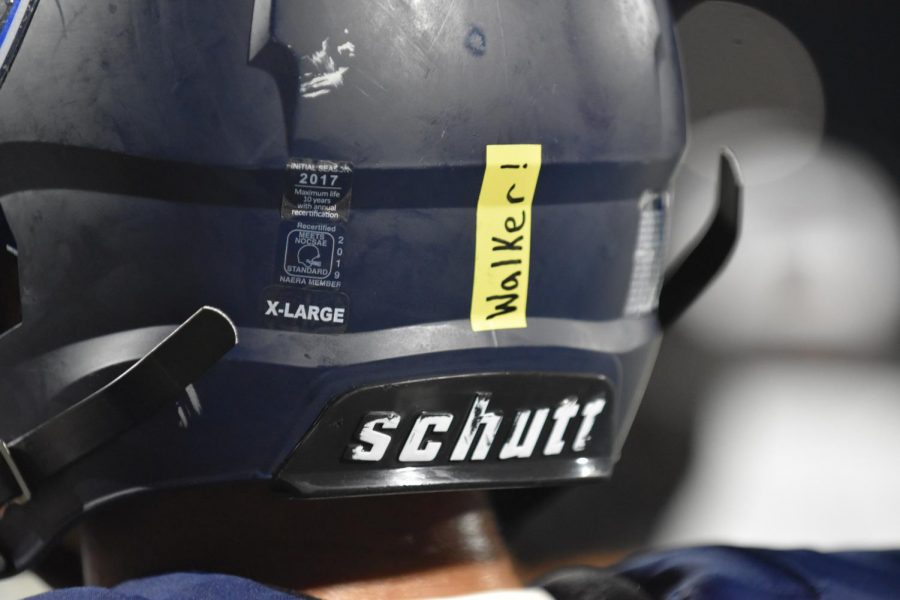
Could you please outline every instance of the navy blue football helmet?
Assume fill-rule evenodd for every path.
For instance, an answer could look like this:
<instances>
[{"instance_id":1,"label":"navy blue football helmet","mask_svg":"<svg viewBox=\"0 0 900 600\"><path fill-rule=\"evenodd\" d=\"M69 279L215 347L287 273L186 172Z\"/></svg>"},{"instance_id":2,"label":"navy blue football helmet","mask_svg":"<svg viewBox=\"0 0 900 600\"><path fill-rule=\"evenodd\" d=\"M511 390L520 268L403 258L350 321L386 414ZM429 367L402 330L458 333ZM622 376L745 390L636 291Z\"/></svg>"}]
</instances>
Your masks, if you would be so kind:
<instances>
[{"instance_id":1,"label":"navy blue football helmet","mask_svg":"<svg viewBox=\"0 0 900 600\"><path fill-rule=\"evenodd\" d=\"M4 319L0 334L0 549L6 574L25 568L79 516L119 497L154 489L248 480L268 481L281 492L315 497L438 489L526 486L609 476L649 375L664 326L677 317L722 265L735 239L740 191L729 157L722 158L719 210L699 243L666 274L663 267L669 184L685 143L684 105L671 18L664 0L543 2L287 0L136 0L122 2L12 0L3 3L0 39L0 223Z\"/></svg>"}]
</instances>

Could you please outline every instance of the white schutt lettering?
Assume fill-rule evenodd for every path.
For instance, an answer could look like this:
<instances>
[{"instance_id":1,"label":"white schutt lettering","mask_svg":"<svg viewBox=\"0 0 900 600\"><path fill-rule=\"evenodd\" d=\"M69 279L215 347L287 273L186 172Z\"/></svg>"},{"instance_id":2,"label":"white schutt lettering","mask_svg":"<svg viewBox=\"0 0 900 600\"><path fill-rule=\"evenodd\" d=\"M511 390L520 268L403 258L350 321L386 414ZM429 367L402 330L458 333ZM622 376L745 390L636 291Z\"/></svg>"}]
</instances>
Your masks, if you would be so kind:
<instances>
[{"instance_id":1,"label":"white schutt lettering","mask_svg":"<svg viewBox=\"0 0 900 600\"><path fill-rule=\"evenodd\" d=\"M490 397L478 396L471 409L464 427L451 455L451 461L465 461L474 440L478 438L475 450L472 455L471 460L480 461L486 458L502 421L502 417L495 413L488 413L487 409Z\"/></svg>"},{"instance_id":2,"label":"white schutt lettering","mask_svg":"<svg viewBox=\"0 0 900 600\"><path fill-rule=\"evenodd\" d=\"M566 397L560 404L554 412L553 416L554 424L549 437L545 446L543 454L546 456L557 455L561 453L565 446L564 434L568 426L570 420L578 414L579 408L576 397Z\"/></svg>"},{"instance_id":3,"label":"white schutt lettering","mask_svg":"<svg viewBox=\"0 0 900 600\"><path fill-rule=\"evenodd\" d=\"M423 444L426 435L430 433L447 433L453 420L454 415L443 413L441 414L424 414L419 416L408 437L399 457L400 462L429 462L435 460L442 444L437 441L428 441Z\"/></svg>"},{"instance_id":4,"label":"white schutt lettering","mask_svg":"<svg viewBox=\"0 0 900 600\"><path fill-rule=\"evenodd\" d=\"M601 414L607 402L602 397L591 401L586 404L582 412L583 419L575 437L572 447L575 452L580 452L585 450L587 443L590 439L590 434L597 417Z\"/></svg>"},{"instance_id":5,"label":"white schutt lettering","mask_svg":"<svg viewBox=\"0 0 900 600\"><path fill-rule=\"evenodd\" d=\"M560 455L566 448L565 435L574 419L580 418L571 447L573 452L583 452L586 448L597 420L605 408L606 400L602 397L595 397L582 406L573 395L562 400L553 410L552 418L553 424L543 451L544 456ZM488 411L490 395L478 395L473 403L451 453L450 461L484 461L489 454L504 418L502 414ZM455 415L447 413L423 413L418 415L399 453L399 462L432 462L436 460L445 440L434 439L450 430ZM356 442L349 445L349 457L355 461L378 462L385 457L393 440L392 435L384 430L397 430L402 417L394 412L372 412L367 415L356 436ZM521 410L516 413L512 426L499 452L499 459L528 458L532 456L550 415L551 407L533 410Z\"/></svg>"},{"instance_id":6,"label":"white schutt lettering","mask_svg":"<svg viewBox=\"0 0 900 600\"><path fill-rule=\"evenodd\" d=\"M376 462L382 460L392 440L391 435L380 430L392 430L398 427L401 419L400 415L394 412L388 413L372 413L373 418L364 423L357 436L359 444L351 444L350 449L350 458L355 461Z\"/></svg>"},{"instance_id":7,"label":"white schutt lettering","mask_svg":"<svg viewBox=\"0 0 900 600\"><path fill-rule=\"evenodd\" d=\"M502 461L512 458L527 458L532 455L550 410L549 408L543 408L536 411L524 440L520 441L532 411L528 410L518 412L513 423L513 429L508 439L501 449L499 457Z\"/></svg>"}]
</instances>

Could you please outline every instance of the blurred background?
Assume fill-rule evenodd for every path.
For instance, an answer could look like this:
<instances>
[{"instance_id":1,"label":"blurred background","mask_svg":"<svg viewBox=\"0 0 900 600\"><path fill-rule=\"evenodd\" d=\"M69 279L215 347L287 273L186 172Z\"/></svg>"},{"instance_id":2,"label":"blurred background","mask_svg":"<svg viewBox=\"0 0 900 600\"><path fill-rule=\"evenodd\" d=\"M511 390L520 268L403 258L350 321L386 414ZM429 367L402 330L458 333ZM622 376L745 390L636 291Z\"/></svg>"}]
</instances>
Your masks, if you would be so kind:
<instances>
[{"instance_id":1,"label":"blurred background","mask_svg":"<svg viewBox=\"0 0 900 600\"><path fill-rule=\"evenodd\" d=\"M602 564L636 549L705 544L835 549L900 547L900 343L900 68L900 4L887 0L718 0L701 2L674 2L689 104L690 138L688 150L674 185L670 258L678 255L711 214L715 194L716 156L723 145L732 148L740 162L745 186L744 229L733 258L724 273L665 338L653 377L613 480L601 484L536 495L525 502L520 492L497 497L506 514L508 534L521 558L536 572L575 558Z\"/></svg>"},{"instance_id":2,"label":"blurred background","mask_svg":"<svg viewBox=\"0 0 900 600\"><path fill-rule=\"evenodd\" d=\"M506 491L497 495L506 534L529 574L578 559L603 564L637 549L712 543L821 549L900 547L900 342L900 68L900 4L892 0L806 0L674 1L689 102L690 144L673 189L671 258L677 256L709 216L714 200L716 156L723 145L732 148L740 161L746 188L743 235L725 273L666 337L642 407L614 478L601 484L540 492ZM46 588L32 573L0 583L0 598L20 598ZM75 556L60 551L41 572L62 584L78 570Z\"/></svg>"}]
</instances>

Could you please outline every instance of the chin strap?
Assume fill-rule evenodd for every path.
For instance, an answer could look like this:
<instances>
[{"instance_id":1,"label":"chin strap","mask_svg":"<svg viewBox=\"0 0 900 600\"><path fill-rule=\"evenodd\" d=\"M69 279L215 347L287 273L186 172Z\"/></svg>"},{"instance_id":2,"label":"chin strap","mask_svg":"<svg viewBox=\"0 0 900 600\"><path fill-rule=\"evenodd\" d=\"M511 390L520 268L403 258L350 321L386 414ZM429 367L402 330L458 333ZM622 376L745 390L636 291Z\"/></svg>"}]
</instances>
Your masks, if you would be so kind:
<instances>
[{"instance_id":1,"label":"chin strap","mask_svg":"<svg viewBox=\"0 0 900 600\"><path fill-rule=\"evenodd\" d=\"M658 317L662 327L666 328L679 318L719 273L729 258L737 242L740 226L743 190L735 157L729 150L724 149L720 159L717 204L714 216L700 239L667 271L660 295Z\"/></svg>"},{"instance_id":2,"label":"chin strap","mask_svg":"<svg viewBox=\"0 0 900 600\"><path fill-rule=\"evenodd\" d=\"M10 503L23 504L30 500L33 486L53 475L150 417L169 401L177 397L237 344L237 330L227 315L215 308L202 307L160 343L112 382L10 443L0 442L0 518Z\"/></svg>"}]
</instances>

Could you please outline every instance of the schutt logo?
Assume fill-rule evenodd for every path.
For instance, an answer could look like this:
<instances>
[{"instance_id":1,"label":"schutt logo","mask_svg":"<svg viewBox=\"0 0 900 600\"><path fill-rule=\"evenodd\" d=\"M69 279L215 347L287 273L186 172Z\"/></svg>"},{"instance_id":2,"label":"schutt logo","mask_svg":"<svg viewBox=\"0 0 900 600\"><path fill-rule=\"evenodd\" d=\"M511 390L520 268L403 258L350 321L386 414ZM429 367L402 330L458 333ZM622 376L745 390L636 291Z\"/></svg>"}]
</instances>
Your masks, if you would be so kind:
<instances>
[{"instance_id":1,"label":"schutt logo","mask_svg":"<svg viewBox=\"0 0 900 600\"><path fill-rule=\"evenodd\" d=\"M345 458L352 461L365 462L380 462L388 455L392 445L402 443L398 459L400 463L426 463L435 461L445 444L453 444L449 461L485 461L494 445L505 416L497 412L489 412L490 394L479 394L473 403L455 440L447 438L456 415L446 412L425 412L418 414L404 441L394 438L403 418L400 414L391 411L369 412L364 416L352 442L346 449ZM549 433L540 451L545 456L560 455L567 447L574 452L582 452L587 448L593 428L606 405L605 397L597 396L582 404L576 396L568 396L554 407L517 411L498 454L500 460L532 457L545 430L549 426ZM566 439L574 431L574 438Z\"/></svg>"}]
</instances>

